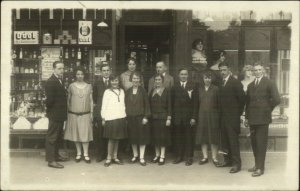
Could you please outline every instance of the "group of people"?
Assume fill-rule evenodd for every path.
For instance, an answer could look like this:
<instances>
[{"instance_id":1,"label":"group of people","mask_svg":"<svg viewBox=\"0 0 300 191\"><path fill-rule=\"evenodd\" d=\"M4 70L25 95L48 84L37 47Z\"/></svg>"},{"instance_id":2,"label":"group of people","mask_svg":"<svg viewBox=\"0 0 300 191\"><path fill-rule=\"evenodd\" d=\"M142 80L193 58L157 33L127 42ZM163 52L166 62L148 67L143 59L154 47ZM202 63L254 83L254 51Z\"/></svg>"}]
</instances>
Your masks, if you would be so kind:
<instances>
[{"instance_id":1,"label":"group of people","mask_svg":"<svg viewBox=\"0 0 300 191\"><path fill-rule=\"evenodd\" d=\"M250 125L251 141L255 159L255 166L248 171L253 172L252 176L261 176L264 172L264 162L266 153L268 134L268 127L271 122L271 113L275 106L279 104L280 100L277 88L270 80L263 76L264 69L262 65L249 66L245 67L245 81L242 82L232 76L229 65L225 62L218 63L218 70L204 70L197 78L193 78L193 72L188 68L183 67L178 70L176 80L167 72L168 68L164 62L160 61L156 63L156 74L148 81L148 91L144 87L143 76L136 69L136 61L133 57L127 60L128 70L119 76L113 75L109 65L101 65L101 78L92 85L84 82L85 72L82 68L76 68L75 72L76 80L65 91L62 78L64 65L60 60L53 63L54 73L45 85L46 96L47 116L49 120L49 127L46 139L46 158L49 167L59 168L64 166L57 162L68 160L58 154L58 149L60 138L63 134L64 139L75 142L77 153L75 159L76 163L82 160L88 163L92 162L89 156L89 142L94 141L97 155L97 162L105 160L104 166L109 166L113 163L118 164L124 164L118 156L119 141L127 138L133 152L131 163L139 162L143 167L147 164L144 156L147 145L153 145L155 153L151 162L165 165L166 149L171 145L176 156L173 161L175 165L185 160L185 165L189 166L193 164L194 144L201 144L202 156L198 163L202 165L208 163L208 149L211 148L213 164L217 167L231 167L230 173L238 173L241 169L241 161L239 143L240 124L241 116L245 111L246 123ZM219 162L217 156L219 152L223 153L224 162ZM64 121L66 121L65 132L63 133ZM252 70L255 77L251 77Z\"/></svg>"}]
</instances>

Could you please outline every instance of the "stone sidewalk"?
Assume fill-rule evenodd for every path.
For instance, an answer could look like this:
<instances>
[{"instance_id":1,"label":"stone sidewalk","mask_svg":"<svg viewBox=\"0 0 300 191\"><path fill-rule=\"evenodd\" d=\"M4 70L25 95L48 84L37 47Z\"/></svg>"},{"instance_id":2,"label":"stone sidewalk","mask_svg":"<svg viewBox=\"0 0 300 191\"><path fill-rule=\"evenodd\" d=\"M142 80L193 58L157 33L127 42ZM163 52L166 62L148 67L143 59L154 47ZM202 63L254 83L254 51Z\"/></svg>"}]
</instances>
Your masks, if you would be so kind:
<instances>
[{"instance_id":1,"label":"stone sidewalk","mask_svg":"<svg viewBox=\"0 0 300 191\"><path fill-rule=\"evenodd\" d=\"M98 164L93 160L91 164L86 164L85 162L75 163L73 156L70 161L64 163L65 169L55 169L47 167L44 157L39 155L37 156L12 156L10 162L10 188L14 190L23 190L27 189L32 190L63 190L67 189L74 190L167 190L248 190L290 190L289 175L286 171L286 162L287 158L286 153L267 153L266 166L265 174L260 177L253 178L247 169L253 166L253 158L252 153L242 153L242 171L233 175L229 173L229 168L216 168L211 162L204 165L199 165L195 158L194 165L187 167L182 163L176 165L172 164L172 156L167 156L166 164L162 166L148 162L147 166L143 167L138 164L129 164L130 156L122 157L126 165L119 166L114 164L109 167L104 167L104 161ZM152 156L147 156L146 160L150 161Z\"/></svg>"}]
</instances>

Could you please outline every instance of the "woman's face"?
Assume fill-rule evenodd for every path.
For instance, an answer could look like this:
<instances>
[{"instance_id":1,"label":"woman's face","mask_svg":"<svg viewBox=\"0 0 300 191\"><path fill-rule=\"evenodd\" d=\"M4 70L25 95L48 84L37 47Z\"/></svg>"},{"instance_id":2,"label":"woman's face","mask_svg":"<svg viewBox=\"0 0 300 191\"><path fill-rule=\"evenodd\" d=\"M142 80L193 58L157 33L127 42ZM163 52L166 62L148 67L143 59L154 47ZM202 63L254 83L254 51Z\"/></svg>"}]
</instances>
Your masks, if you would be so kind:
<instances>
[{"instance_id":1,"label":"woman's face","mask_svg":"<svg viewBox=\"0 0 300 191\"><path fill-rule=\"evenodd\" d=\"M163 82L161 77L160 76L156 76L155 79L155 83L156 87L161 87L162 86L162 82Z\"/></svg>"},{"instance_id":2,"label":"woman's face","mask_svg":"<svg viewBox=\"0 0 300 191\"><path fill-rule=\"evenodd\" d=\"M204 83L207 87L208 86L211 84L211 78L210 78L206 76L203 77Z\"/></svg>"},{"instance_id":3,"label":"woman's face","mask_svg":"<svg viewBox=\"0 0 300 191\"><path fill-rule=\"evenodd\" d=\"M224 54L222 52L220 55L220 61L223 62L224 62L226 58Z\"/></svg>"},{"instance_id":4,"label":"woman's face","mask_svg":"<svg viewBox=\"0 0 300 191\"><path fill-rule=\"evenodd\" d=\"M76 80L81 82L82 81L84 80L84 73L82 71L78 70L76 73Z\"/></svg>"},{"instance_id":5,"label":"woman's face","mask_svg":"<svg viewBox=\"0 0 300 191\"><path fill-rule=\"evenodd\" d=\"M119 81L116 77L116 79L114 79L110 81L112 89L113 88L119 88Z\"/></svg>"},{"instance_id":6,"label":"woman's face","mask_svg":"<svg viewBox=\"0 0 300 191\"><path fill-rule=\"evenodd\" d=\"M200 41L196 46L196 48L198 51L202 51L204 47L202 42Z\"/></svg>"},{"instance_id":7,"label":"woman's face","mask_svg":"<svg viewBox=\"0 0 300 191\"><path fill-rule=\"evenodd\" d=\"M133 75L132 78L132 82L133 86L137 87L138 86L140 85L140 77L135 75Z\"/></svg>"},{"instance_id":8,"label":"woman's face","mask_svg":"<svg viewBox=\"0 0 300 191\"><path fill-rule=\"evenodd\" d=\"M250 70L246 70L245 72L245 76L248 77L249 77L253 76L253 72Z\"/></svg>"},{"instance_id":9,"label":"woman's face","mask_svg":"<svg viewBox=\"0 0 300 191\"><path fill-rule=\"evenodd\" d=\"M134 61L130 60L128 64L128 70L132 72L136 70L136 63Z\"/></svg>"}]
</instances>

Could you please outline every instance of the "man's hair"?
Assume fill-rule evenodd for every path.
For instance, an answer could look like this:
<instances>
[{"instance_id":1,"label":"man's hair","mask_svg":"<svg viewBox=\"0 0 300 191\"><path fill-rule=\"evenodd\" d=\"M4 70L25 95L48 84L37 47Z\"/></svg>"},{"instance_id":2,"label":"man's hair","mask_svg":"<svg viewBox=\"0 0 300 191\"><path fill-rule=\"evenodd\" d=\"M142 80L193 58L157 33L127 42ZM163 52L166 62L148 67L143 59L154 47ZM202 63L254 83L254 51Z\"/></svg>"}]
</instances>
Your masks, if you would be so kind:
<instances>
[{"instance_id":1,"label":"man's hair","mask_svg":"<svg viewBox=\"0 0 300 191\"><path fill-rule=\"evenodd\" d=\"M136 59L132 57L128 58L126 63L129 64L130 61L134 61L132 62L136 63Z\"/></svg>"},{"instance_id":2,"label":"man's hair","mask_svg":"<svg viewBox=\"0 0 300 191\"><path fill-rule=\"evenodd\" d=\"M188 68L186 67L182 67L178 69L178 74L183 70L185 70L189 72Z\"/></svg>"},{"instance_id":3,"label":"man's hair","mask_svg":"<svg viewBox=\"0 0 300 191\"><path fill-rule=\"evenodd\" d=\"M219 64L219 68L225 66L229 68L230 68L228 64L226 62L222 62Z\"/></svg>"},{"instance_id":4,"label":"man's hair","mask_svg":"<svg viewBox=\"0 0 300 191\"><path fill-rule=\"evenodd\" d=\"M56 68L56 65L59 64L65 64L61 61L54 61L53 64L53 68Z\"/></svg>"},{"instance_id":5,"label":"man's hair","mask_svg":"<svg viewBox=\"0 0 300 191\"><path fill-rule=\"evenodd\" d=\"M105 67L109 67L110 70L110 68L109 64L101 64L100 67L101 72L104 66Z\"/></svg>"}]
</instances>

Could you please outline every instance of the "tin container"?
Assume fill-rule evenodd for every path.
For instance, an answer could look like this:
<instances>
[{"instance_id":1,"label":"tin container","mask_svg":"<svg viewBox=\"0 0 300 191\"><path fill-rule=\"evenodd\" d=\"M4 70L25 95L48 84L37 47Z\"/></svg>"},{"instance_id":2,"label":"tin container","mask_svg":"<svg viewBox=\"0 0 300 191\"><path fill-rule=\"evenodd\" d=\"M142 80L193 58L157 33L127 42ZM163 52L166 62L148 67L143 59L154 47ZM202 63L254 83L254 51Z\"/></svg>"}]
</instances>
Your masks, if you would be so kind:
<instances>
[{"instance_id":1,"label":"tin container","mask_svg":"<svg viewBox=\"0 0 300 191\"><path fill-rule=\"evenodd\" d=\"M43 36L43 44L52 44L52 35L49 33L45 33Z\"/></svg>"}]
</instances>

